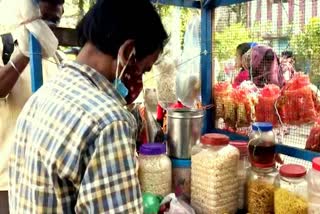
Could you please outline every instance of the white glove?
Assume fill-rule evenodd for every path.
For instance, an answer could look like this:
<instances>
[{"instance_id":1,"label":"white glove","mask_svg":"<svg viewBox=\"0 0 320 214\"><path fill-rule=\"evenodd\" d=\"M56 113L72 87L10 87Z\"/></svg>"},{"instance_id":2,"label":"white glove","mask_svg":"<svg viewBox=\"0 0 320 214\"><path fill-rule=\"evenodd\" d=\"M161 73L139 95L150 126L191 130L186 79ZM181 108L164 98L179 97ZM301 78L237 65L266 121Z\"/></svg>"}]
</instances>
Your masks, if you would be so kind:
<instances>
[{"instance_id":1,"label":"white glove","mask_svg":"<svg viewBox=\"0 0 320 214\"><path fill-rule=\"evenodd\" d=\"M17 35L18 45L20 50L24 55L29 57L30 54L29 49L29 32L31 32L39 41L42 48L42 57L46 58L54 56L58 46L58 41L54 34L45 22L39 18L41 15L40 10L38 5L34 5L32 0L19 0L18 6L19 8L17 16L17 21L19 25L17 31Z\"/></svg>"}]
</instances>

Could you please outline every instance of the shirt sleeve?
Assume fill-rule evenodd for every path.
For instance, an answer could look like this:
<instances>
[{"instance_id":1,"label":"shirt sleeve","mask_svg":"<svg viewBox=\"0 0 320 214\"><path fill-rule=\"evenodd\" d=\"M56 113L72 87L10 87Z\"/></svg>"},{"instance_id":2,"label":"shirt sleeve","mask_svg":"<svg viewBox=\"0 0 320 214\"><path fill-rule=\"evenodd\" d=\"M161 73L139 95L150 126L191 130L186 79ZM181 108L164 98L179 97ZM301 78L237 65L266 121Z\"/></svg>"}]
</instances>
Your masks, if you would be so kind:
<instances>
[{"instance_id":1,"label":"shirt sleeve","mask_svg":"<svg viewBox=\"0 0 320 214\"><path fill-rule=\"evenodd\" d=\"M3 50L3 43L1 37L0 39L0 66L4 66L3 59L2 60Z\"/></svg>"},{"instance_id":2,"label":"shirt sleeve","mask_svg":"<svg viewBox=\"0 0 320 214\"><path fill-rule=\"evenodd\" d=\"M95 142L95 148L86 167L85 173L79 188L79 192L77 202L75 209L76 213L143 213L141 192L137 173L135 169L136 165L135 147L135 143L133 131L127 122L117 121L106 127L99 135Z\"/></svg>"}]
</instances>

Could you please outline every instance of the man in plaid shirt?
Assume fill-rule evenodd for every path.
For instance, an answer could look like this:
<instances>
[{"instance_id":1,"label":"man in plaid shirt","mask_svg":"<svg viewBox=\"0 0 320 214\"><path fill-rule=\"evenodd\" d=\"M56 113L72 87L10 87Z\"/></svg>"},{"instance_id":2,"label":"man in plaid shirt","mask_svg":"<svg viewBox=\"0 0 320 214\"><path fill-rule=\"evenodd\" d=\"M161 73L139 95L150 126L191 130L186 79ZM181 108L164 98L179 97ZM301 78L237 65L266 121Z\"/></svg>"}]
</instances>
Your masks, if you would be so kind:
<instances>
[{"instance_id":1,"label":"man in plaid shirt","mask_svg":"<svg viewBox=\"0 0 320 214\"><path fill-rule=\"evenodd\" d=\"M126 1L112 0L103 0L98 2L86 15L78 26L78 34L82 49L75 61L64 64L59 76L43 85L28 101L18 119L15 134L15 140L10 160L10 185L9 189L10 209L11 213L142 213L142 199L136 170L135 147L137 126L134 117L126 110L125 105L133 102L142 89L142 76L145 71L149 71L163 49L168 36L164 29L159 16L148 0L130 0Z\"/></svg>"}]
</instances>

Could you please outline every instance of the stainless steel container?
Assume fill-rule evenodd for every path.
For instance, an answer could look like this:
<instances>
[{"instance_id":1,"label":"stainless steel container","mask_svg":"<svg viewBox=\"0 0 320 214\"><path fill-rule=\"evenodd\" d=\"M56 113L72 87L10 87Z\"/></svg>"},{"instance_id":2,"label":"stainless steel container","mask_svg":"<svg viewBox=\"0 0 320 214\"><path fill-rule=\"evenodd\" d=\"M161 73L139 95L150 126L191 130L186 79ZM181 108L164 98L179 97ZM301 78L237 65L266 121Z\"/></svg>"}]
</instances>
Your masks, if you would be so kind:
<instances>
[{"instance_id":1,"label":"stainless steel container","mask_svg":"<svg viewBox=\"0 0 320 214\"><path fill-rule=\"evenodd\" d=\"M203 122L203 117L204 113L203 110L178 109L177 109L168 109L168 152L169 156L180 159L191 159L191 150L194 145L200 142L201 131Z\"/></svg>"}]
</instances>

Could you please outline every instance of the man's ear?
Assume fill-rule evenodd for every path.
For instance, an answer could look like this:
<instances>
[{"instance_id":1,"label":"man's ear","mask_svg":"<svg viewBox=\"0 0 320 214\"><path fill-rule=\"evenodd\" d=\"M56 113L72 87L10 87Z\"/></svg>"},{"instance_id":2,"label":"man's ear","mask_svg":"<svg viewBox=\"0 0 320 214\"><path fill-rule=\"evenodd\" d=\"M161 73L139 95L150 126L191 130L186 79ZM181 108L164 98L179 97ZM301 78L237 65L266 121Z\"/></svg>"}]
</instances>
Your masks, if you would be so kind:
<instances>
[{"instance_id":1,"label":"man's ear","mask_svg":"<svg viewBox=\"0 0 320 214\"><path fill-rule=\"evenodd\" d=\"M127 64L131 54L133 53L133 56L131 56L131 59L134 59L135 57L135 49L134 40L126 40L120 47L118 53L119 61L122 66L125 66L123 65Z\"/></svg>"}]
</instances>

